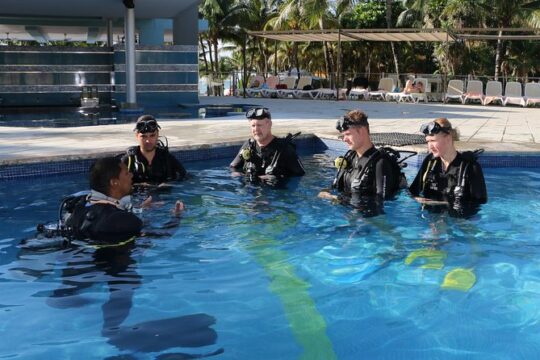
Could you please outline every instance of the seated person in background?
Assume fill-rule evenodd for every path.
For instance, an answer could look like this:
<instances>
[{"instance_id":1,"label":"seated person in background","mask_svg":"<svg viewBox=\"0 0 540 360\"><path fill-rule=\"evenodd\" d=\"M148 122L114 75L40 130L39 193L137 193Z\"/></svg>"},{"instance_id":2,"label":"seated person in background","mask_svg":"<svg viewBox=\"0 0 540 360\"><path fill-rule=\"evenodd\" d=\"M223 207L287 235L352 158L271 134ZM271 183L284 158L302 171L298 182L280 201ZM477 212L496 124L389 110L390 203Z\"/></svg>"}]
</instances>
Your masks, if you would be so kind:
<instances>
[{"instance_id":1,"label":"seated person in background","mask_svg":"<svg viewBox=\"0 0 540 360\"><path fill-rule=\"evenodd\" d=\"M457 133L447 118L439 118L422 126L420 130L426 137L430 154L425 158L419 171L409 189L416 200L424 204L433 205L447 204L455 210L460 210L465 205L474 207L487 202L487 193L483 173L480 165L476 159L477 152L458 152L454 145L454 138L457 138Z\"/></svg>"},{"instance_id":2,"label":"seated person in background","mask_svg":"<svg viewBox=\"0 0 540 360\"><path fill-rule=\"evenodd\" d=\"M242 171L250 181L261 180L265 182L273 183L277 180L292 176L301 176L306 173L296 151L295 147L291 140L293 136L289 134L286 138L279 138L273 135L271 131L272 124L270 111L266 108L252 108L245 114L250 124L253 138L249 139L242 147L237 155L230 165L231 168L237 171Z\"/></svg>"},{"instance_id":3,"label":"seated person in background","mask_svg":"<svg viewBox=\"0 0 540 360\"><path fill-rule=\"evenodd\" d=\"M425 91L425 87L422 81L417 80L409 79L406 83L405 87L403 91L405 94L416 93L424 93Z\"/></svg>"},{"instance_id":4,"label":"seated person in background","mask_svg":"<svg viewBox=\"0 0 540 360\"><path fill-rule=\"evenodd\" d=\"M393 197L400 188L405 187L406 179L395 166L399 167L396 160L395 162L385 150L375 148L370 137L368 118L366 114L358 109L349 112L337 122L336 129L340 132L344 142L348 144L349 150L343 157L336 158L336 166L338 170L332 186L341 193L340 198L326 190L321 191L318 196L325 199L338 200L346 200L354 205L368 198L373 201L378 208L377 214L382 211L383 200Z\"/></svg>"},{"instance_id":5,"label":"seated person in background","mask_svg":"<svg viewBox=\"0 0 540 360\"><path fill-rule=\"evenodd\" d=\"M136 125L134 129L136 138L139 145L128 149L123 159L129 170L133 175L133 182L137 184L143 183L152 184L160 184L168 181L183 180L186 176L186 171L182 165L173 155L169 153L168 148L159 139L159 131L160 127L154 117L150 115L144 115L138 118Z\"/></svg>"}]
</instances>

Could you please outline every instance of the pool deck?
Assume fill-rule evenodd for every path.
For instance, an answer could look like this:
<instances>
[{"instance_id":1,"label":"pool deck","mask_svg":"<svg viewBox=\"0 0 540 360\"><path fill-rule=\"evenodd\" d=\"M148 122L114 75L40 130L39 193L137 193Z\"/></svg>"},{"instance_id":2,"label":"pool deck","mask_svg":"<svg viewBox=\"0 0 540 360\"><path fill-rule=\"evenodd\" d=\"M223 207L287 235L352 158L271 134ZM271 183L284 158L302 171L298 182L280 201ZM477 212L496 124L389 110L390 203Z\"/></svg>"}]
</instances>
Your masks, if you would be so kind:
<instances>
[{"instance_id":1,"label":"pool deck","mask_svg":"<svg viewBox=\"0 0 540 360\"><path fill-rule=\"evenodd\" d=\"M427 104L399 104L392 102L280 99L221 97L200 97L200 103L210 105L251 104L269 107L273 116L273 132L277 135L300 131L304 134L313 134L322 138L336 139L335 120L349 110L360 108L368 114L372 133L396 132L417 133L421 124L439 117L447 117L460 132L461 137L456 147L462 150L484 148L487 152L540 153L540 108L531 108L431 103ZM133 124L122 124L64 128L38 128L0 127L0 165L16 164L95 157L104 154L120 153L130 146L134 145ZM172 149L177 150L226 145L239 143L250 136L250 129L243 114L224 117L187 120L160 120L161 134L166 136ZM407 148L425 152L425 144Z\"/></svg>"}]
</instances>

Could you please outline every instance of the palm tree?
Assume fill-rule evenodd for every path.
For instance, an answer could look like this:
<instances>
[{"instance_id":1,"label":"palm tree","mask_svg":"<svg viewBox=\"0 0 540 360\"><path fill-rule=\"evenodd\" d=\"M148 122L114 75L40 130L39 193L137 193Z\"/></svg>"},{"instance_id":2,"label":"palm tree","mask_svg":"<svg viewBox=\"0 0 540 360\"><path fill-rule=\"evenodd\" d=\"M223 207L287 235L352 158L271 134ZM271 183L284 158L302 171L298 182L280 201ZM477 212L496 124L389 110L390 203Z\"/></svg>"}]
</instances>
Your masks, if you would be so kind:
<instances>
[{"instance_id":1,"label":"palm tree","mask_svg":"<svg viewBox=\"0 0 540 360\"><path fill-rule=\"evenodd\" d=\"M231 33L234 26L233 17L241 8L235 0L203 0L199 8L200 13L208 22L208 30L205 34L201 34L200 43L201 43L203 56L207 65L206 50L208 51L210 71L213 77L219 77L219 55L218 48L220 40L226 39ZM203 43L206 39L207 46Z\"/></svg>"},{"instance_id":2,"label":"palm tree","mask_svg":"<svg viewBox=\"0 0 540 360\"><path fill-rule=\"evenodd\" d=\"M393 0L386 0L386 20L387 28L389 29L393 27L392 20L392 6ZM395 71L399 79L399 66L398 59L395 48L394 43L395 42L390 42L391 48L392 53L394 61Z\"/></svg>"}]
</instances>

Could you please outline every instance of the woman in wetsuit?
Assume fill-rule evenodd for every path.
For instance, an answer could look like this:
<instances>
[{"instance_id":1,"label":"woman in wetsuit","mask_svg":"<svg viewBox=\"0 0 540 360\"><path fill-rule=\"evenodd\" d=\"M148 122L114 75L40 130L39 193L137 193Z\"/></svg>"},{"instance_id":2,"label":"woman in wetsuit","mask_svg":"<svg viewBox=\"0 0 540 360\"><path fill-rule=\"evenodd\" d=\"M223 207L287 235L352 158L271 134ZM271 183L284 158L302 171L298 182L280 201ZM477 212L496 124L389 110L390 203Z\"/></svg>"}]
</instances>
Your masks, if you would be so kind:
<instances>
[{"instance_id":1,"label":"woman in wetsuit","mask_svg":"<svg viewBox=\"0 0 540 360\"><path fill-rule=\"evenodd\" d=\"M451 208L459 208L465 205L479 205L487 202L487 192L482 169L476 158L477 152L458 152L455 147L454 140L457 136L457 132L446 118L439 118L422 126L420 130L426 137L430 154L424 160L420 169L409 189L412 195L420 202L426 204L449 204Z\"/></svg>"}]
</instances>

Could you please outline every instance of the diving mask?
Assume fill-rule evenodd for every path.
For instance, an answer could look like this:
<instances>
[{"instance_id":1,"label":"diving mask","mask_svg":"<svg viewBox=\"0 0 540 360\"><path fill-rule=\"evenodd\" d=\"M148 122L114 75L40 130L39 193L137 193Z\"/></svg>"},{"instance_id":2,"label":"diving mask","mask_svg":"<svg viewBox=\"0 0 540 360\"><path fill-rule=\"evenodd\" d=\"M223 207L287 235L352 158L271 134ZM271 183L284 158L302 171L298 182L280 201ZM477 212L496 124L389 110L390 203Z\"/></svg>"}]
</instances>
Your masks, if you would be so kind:
<instances>
[{"instance_id":1,"label":"diving mask","mask_svg":"<svg viewBox=\"0 0 540 360\"><path fill-rule=\"evenodd\" d=\"M134 131L136 131L143 134L146 133L152 133L161 128L154 117L150 115L148 115L140 117L136 124Z\"/></svg>"},{"instance_id":2,"label":"diving mask","mask_svg":"<svg viewBox=\"0 0 540 360\"><path fill-rule=\"evenodd\" d=\"M430 135L435 135L441 132L443 132L447 134L450 134L451 127L445 127L434 121L432 122L423 124L420 129L420 132L427 136Z\"/></svg>"},{"instance_id":3,"label":"diving mask","mask_svg":"<svg viewBox=\"0 0 540 360\"><path fill-rule=\"evenodd\" d=\"M261 107L259 108L253 108L247 111L246 114L246 118L250 120L261 120L266 118L270 119L271 117L270 113L268 108Z\"/></svg>"},{"instance_id":4,"label":"diving mask","mask_svg":"<svg viewBox=\"0 0 540 360\"><path fill-rule=\"evenodd\" d=\"M357 120L351 118L345 115L346 116L343 116L339 119L338 120L336 124L336 128L339 132L343 132L348 130L349 128L354 127L361 127L368 126L367 117L364 116Z\"/></svg>"}]
</instances>

